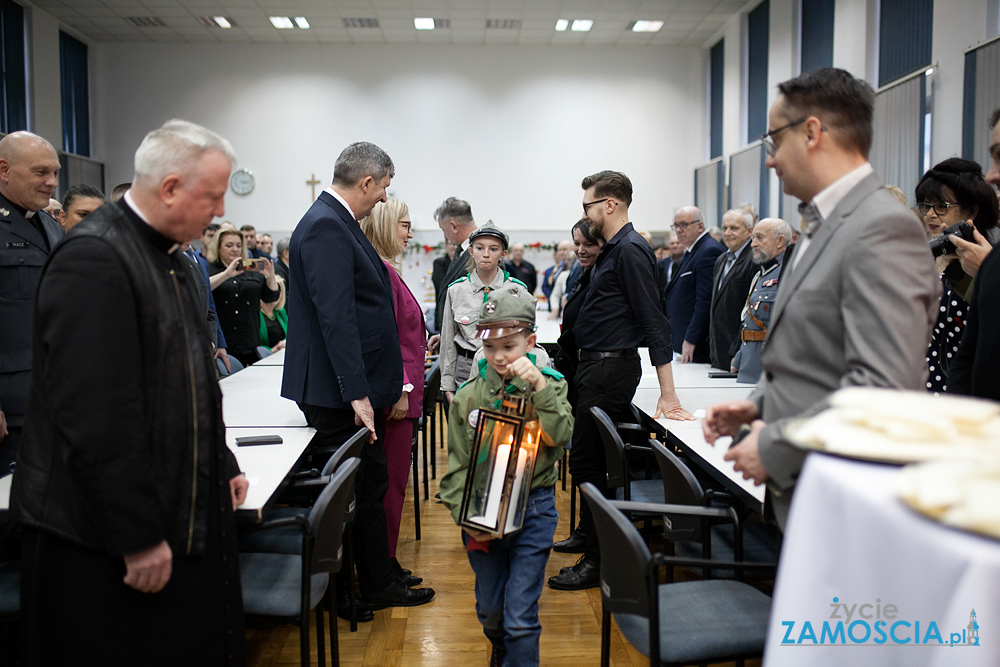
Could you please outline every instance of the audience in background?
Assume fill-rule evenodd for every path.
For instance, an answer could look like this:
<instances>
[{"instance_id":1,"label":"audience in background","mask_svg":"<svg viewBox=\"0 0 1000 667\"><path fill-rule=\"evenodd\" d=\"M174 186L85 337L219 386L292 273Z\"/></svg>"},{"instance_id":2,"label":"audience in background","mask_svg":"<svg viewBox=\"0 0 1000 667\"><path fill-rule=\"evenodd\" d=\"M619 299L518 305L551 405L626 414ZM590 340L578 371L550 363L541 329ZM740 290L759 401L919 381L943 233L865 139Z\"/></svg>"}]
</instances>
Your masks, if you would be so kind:
<instances>
[{"instance_id":1,"label":"audience in background","mask_svg":"<svg viewBox=\"0 0 1000 667\"><path fill-rule=\"evenodd\" d=\"M244 238L244 244L246 256L251 259L258 259L264 257L264 253L257 247L257 235L254 225L246 224L238 228Z\"/></svg>"},{"instance_id":2,"label":"audience in background","mask_svg":"<svg viewBox=\"0 0 1000 667\"><path fill-rule=\"evenodd\" d=\"M670 231L668 235L668 243L665 249L665 256L661 259L657 261L657 274L658 294L663 295L667 285L674 276L675 272L684 256L684 246L678 239L676 232Z\"/></svg>"},{"instance_id":3,"label":"audience in background","mask_svg":"<svg viewBox=\"0 0 1000 667\"><path fill-rule=\"evenodd\" d=\"M261 234L258 238L258 247L262 254L268 258L273 260L273 238L268 234Z\"/></svg>"},{"instance_id":4,"label":"audience in background","mask_svg":"<svg viewBox=\"0 0 1000 667\"><path fill-rule=\"evenodd\" d=\"M221 225L213 222L204 228L200 237L200 248L195 252L199 262L205 266L207 271L208 262L206 253L214 238L221 228Z\"/></svg>"},{"instance_id":5,"label":"audience in background","mask_svg":"<svg viewBox=\"0 0 1000 667\"><path fill-rule=\"evenodd\" d=\"M524 259L525 246L521 243L516 243L511 247L510 256L504 262L504 268L512 277L518 279L526 285L530 293L534 294L537 287L537 274L534 265Z\"/></svg>"},{"instance_id":6,"label":"audience in background","mask_svg":"<svg viewBox=\"0 0 1000 667\"><path fill-rule=\"evenodd\" d=\"M723 215L722 224L723 240L727 250L716 259L713 277L709 328L710 360L714 368L729 371L733 357L739 349L740 313L746 303L746 298L753 275L757 269L754 264L750 245L754 222L752 214L742 208L728 211Z\"/></svg>"},{"instance_id":7,"label":"audience in background","mask_svg":"<svg viewBox=\"0 0 1000 667\"><path fill-rule=\"evenodd\" d=\"M59 220L63 209L62 204L56 199L50 197L49 204L43 210L56 220Z\"/></svg>"},{"instance_id":8,"label":"audience in background","mask_svg":"<svg viewBox=\"0 0 1000 667\"><path fill-rule=\"evenodd\" d=\"M551 297L558 275L569 268L569 256L572 251L572 241L566 240L558 243L553 253L554 264L545 270L543 274L541 289L548 302L548 310L552 312L553 308Z\"/></svg>"},{"instance_id":9,"label":"audience in background","mask_svg":"<svg viewBox=\"0 0 1000 667\"><path fill-rule=\"evenodd\" d=\"M412 443L415 426L423 411L423 395L427 332L420 303L402 279L400 258L413 236L408 206L400 200L390 199L376 204L371 213L360 222L361 229L387 267L392 287L393 307L403 366L403 383L402 394L394 404L384 409L385 419L385 433L382 447L384 451L388 476L388 486L383 503L386 517L389 554L395 575L409 586L420 584L422 579L403 569L397 558L397 548L402 514L410 468Z\"/></svg>"},{"instance_id":10,"label":"audience in background","mask_svg":"<svg viewBox=\"0 0 1000 667\"><path fill-rule=\"evenodd\" d=\"M209 246L207 254L210 283L216 303L218 319L228 345L228 354L235 357L246 367L259 359L256 349L260 342L260 301L276 302L280 295L272 263L267 258L247 259L244 246L245 234L229 229L220 229Z\"/></svg>"},{"instance_id":11,"label":"audience in background","mask_svg":"<svg viewBox=\"0 0 1000 667\"><path fill-rule=\"evenodd\" d=\"M286 237L278 241L276 251L277 255L274 264L276 275L283 279L287 290L289 289L289 265L288 263L290 238Z\"/></svg>"},{"instance_id":12,"label":"audience in background","mask_svg":"<svg viewBox=\"0 0 1000 667\"><path fill-rule=\"evenodd\" d=\"M279 289L280 295L277 301L273 302L260 301L260 345L267 348L273 353L285 348L287 332L287 313L285 309L286 299L286 289L284 281L280 276L275 276Z\"/></svg>"},{"instance_id":13,"label":"audience in background","mask_svg":"<svg viewBox=\"0 0 1000 667\"><path fill-rule=\"evenodd\" d=\"M467 274L472 268L472 257L468 248L463 245L476 228L471 208L467 201L454 197L449 197L435 210L434 217L442 231L446 242L456 245L455 252L441 282L441 288L436 291L436 299L434 325L434 334L428 342L429 349L433 352L439 342L442 325L445 300L449 285Z\"/></svg>"},{"instance_id":14,"label":"audience in background","mask_svg":"<svg viewBox=\"0 0 1000 667\"><path fill-rule=\"evenodd\" d=\"M67 232L78 224L91 213L105 203L104 195L100 190L87 184L79 184L69 188L63 198L62 207L58 219L63 228Z\"/></svg>"},{"instance_id":15,"label":"audience in background","mask_svg":"<svg viewBox=\"0 0 1000 667\"><path fill-rule=\"evenodd\" d=\"M445 241L445 254L438 257L432 262L432 282L436 295L441 294L445 287L444 282L445 276L455 256L457 245L449 241Z\"/></svg>"},{"instance_id":16,"label":"audience in background","mask_svg":"<svg viewBox=\"0 0 1000 667\"><path fill-rule=\"evenodd\" d=\"M131 188L132 184L131 182L127 182L116 185L113 189L110 198L110 202L116 202L122 199L127 191Z\"/></svg>"}]
</instances>

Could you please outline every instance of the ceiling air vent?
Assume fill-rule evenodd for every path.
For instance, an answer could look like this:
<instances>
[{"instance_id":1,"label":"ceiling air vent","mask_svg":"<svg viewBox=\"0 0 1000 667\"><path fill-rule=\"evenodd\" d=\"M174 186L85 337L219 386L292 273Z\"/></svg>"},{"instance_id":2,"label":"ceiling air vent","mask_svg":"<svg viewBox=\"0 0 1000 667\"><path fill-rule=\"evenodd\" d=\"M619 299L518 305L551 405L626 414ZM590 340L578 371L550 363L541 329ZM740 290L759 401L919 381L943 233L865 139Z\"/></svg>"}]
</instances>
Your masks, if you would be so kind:
<instances>
[{"instance_id":1,"label":"ceiling air vent","mask_svg":"<svg viewBox=\"0 0 1000 667\"><path fill-rule=\"evenodd\" d=\"M380 24L378 18L344 18L343 23L346 28L379 28Z\"/></svg>"},{"instance_id":2,"label":"ceiling air vent","mask_svg":"<svg viewBox=\"0 0 1000 667\"><path fill-rule=\"evenodd\" d=\"M435 18L434 23L435 29L450 28L450 19L443 19Z\"/></svg>"},{"instance_id":3,"label":"ceiling air vent","mask_svg":"<svg viewBox=\"0 0 1000 667\"><path fill-rule=\"evenodd\" d=\"M217 28L228 29L237 26L236 22L231 18L220 16L199 16L198 19L199 23L205 27L212 28Z\"/></svg>"},{"instance_id":4,"label":"ceiling air vent","mask_svg":"<svg viewBox=\"0 0 1000 667\"><path fill-rule=\"evenodd\" d=\"M130 26L137 28L153 28L166 27L166 24L159 18L151 16L134 16L130 17L126 17L125 20Z\"/></svg>"},{"instance_id":5,"label":"ceiling air vent","mask_svg":"<svg viewBox=\"0 0 1000 667\"><path fill-rule=\"evenodd\" d=\"M517 30L521 29L522 21L515 19L487 19L486 24L486 29L506 29Z\"/></svg>"}]
</instances>

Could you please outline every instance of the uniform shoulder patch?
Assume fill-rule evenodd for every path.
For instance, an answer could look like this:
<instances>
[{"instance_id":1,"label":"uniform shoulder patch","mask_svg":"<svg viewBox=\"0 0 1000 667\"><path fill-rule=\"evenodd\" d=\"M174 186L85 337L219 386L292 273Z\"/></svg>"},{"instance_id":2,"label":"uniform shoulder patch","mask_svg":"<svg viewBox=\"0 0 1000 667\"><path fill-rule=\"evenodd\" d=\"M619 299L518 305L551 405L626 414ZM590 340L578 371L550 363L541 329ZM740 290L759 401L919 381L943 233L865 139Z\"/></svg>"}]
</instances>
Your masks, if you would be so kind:
<instances>
[{"instance_id":1,"label":"uniform shoulder patch","mask_svg":"<svg viewBox=\"0 0 1000 667\"><path fill-rule=\"evenodd\" d=\"M469 281L469 279L468 275L467 275L457 279L448 285L448 289L449 289L453 286L463 282L465 281Z\"/></svg>"},{"instance_id":2,"label":"uniform shoulder patch","mask_svg":"<svg viewBox=\"0 0 1000 667\"><path fill-rule=\"evenodd\" d=\"M512 282L526 289L527 290L528 289L526 284L518 279L513 277L509 277L507 282Z\"/></svg>"},{"instance_id":3,"label":"uniform shoulder patch","mask_svg":"<svg viewBox=\"0 0 1000 667\"><path fill-rule=\"evenodd\" d=\"M546 375L558 380L562 380L566 377L557 370L547 367L540 369L543 375Z\"/></svg>"}]
</instances>

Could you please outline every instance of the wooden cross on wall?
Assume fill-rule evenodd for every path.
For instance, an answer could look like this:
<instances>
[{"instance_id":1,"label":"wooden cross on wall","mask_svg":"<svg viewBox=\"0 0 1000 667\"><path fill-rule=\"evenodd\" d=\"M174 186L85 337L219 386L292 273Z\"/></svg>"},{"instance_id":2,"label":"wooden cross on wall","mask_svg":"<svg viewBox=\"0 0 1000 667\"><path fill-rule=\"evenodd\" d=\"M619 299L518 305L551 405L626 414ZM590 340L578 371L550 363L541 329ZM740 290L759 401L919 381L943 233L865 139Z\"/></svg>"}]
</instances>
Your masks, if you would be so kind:
<instances>
[{"instance_id":1,"label":"wooden cross on wall","mask_svg":"<svg viewBox=\"0 0 1000 667\"><path fill-rule=\"evenodd\" d=\"M316 185L320 184L320 180L316 179L314 172L311 177L311 180L307 180L306 184L312 186L312 197L311 201L315 201L316 197L315 190Z\"/></svg>"}]
</instances>

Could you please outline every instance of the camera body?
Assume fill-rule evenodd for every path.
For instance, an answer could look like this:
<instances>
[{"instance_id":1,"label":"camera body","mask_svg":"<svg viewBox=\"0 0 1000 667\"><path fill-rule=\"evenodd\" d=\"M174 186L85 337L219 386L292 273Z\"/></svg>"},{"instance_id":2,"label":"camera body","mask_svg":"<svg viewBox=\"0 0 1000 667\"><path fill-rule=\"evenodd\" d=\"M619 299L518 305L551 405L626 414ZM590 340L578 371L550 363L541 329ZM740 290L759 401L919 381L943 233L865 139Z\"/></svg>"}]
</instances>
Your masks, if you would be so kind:
<instances>
[{"instance_id":1,"label":"camera body","mask_svg":"<svg viewBox=\"0 0 1000 667\"><path fill-rule=\"evenodd\" d=\"M955 253L957 249L948 236L954 234L969 242L975 242L974 237L974 226L968 221L962 221L946 228L939 237L931 240L929 244L933 257L936 258L943 255Z\"/></svg>"}]
</instances>

